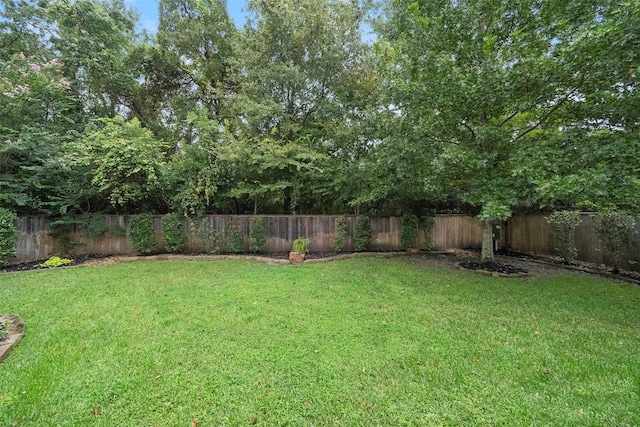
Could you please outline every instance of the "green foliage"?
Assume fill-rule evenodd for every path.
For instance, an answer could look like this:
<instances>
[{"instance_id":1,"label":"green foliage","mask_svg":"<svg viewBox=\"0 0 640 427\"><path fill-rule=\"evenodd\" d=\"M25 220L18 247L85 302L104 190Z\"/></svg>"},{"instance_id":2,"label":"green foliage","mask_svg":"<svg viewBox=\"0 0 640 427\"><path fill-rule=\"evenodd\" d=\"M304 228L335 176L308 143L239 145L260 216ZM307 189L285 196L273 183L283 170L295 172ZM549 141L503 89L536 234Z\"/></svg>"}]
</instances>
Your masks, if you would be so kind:
<instances>
[{"instance_id":1,"label":"green foliage","mask_svg":"<svg viewBox=\"0 0 640 427\"><path fill-rule=\"evenodd\" d=\"M386 3L386 15L380 19L381 36L376 44L382 81L380 92L385 104L397 107L380 115L384 137L371 166L382 169L377 175L393 177L382 181L381 200L432 200L438 206L476 212L481 221L502 221L509 217L513 209L534 209L559 205L578 207L583 202L597 203L607 199L624 208L638 206L640 185L637 175L638 127L629 117L638 117L636 61L627 51L638 38L625 36L638 29L638 20L621 19L622 14L637 10L633 2L569 2L558 8L554 2L515 2L506 0L448 1L414 1L393 0ZM595 136L584 134L607 133L598 144L584 143ZM617 161L617 149L623 152L625 161ZM396 183L409 181L415 189ZM600 59L596 63L587 59L595 55Z\"/></svg>"},{"instance_id":2,"label":"green foliage","mask_svg":"<svg viewBox=\"0 0 640 427\"><path fill-rule=\"evenodd\" d=\"M344 247L347 235L347 228L346 217L342 216L336 219L336 234L334 238L334 248L337 253L341 253Z\"/></svg>"},{"instance_id":3,"label":"green foliage","mask_svg":"<svg viewBox=\"0 0 640 427\"><path fill-rule=\"evenodd\" d=\"M481 212L478 216L479 220L484 221L504 221L508 219L512 214L512 210L507 204L493 201L489 201L483 204Z\"/></svg>"},{"instance_id":4,"label":"green foliage","mask_svg":"<svg viewBox=\"0 0 640 427\"><path fill-rule=\"evenodd\" d=\"M238 224L232 221L228 221L226 226L225 235L226 238L225 247L226 252L233 253L242 253L244 250L244 245L242 232Z\"/></svg>"},{"instance_id":5,"label":"green foliage","mask_svg":"<svg viewBox=\"0 0 640 427\"><path fill-rule=\"evenodd\" d=\"M92 214L94 215L89 215L84 218L84 223L87 237L91 238L103 236L107 235L118 236L124 236L126 233L124 229L119 225L111 226L107 225L106 219L104 215Z\"/></svg>"},{"instance_id":6,"label":"green foliage","mask_svg":"<svg viewBox=\"0 0 640 427\"><path fill-rule=\"evenodd\" d=\"M402 247L407 249L416 247L418 235L419 227L419 221L416 215L410 213L406 213L402 218L400 232L400 240Z\"/></svg>"},{"instance_id":7,"label":"green foliage","mask_svg":"<svg viewBox=\"0 0 640 427\"><path fill-rule=\"evenodd\" d=\"M75 238L75 233L79 231L79 226L81 226L83 221L80 219L67 216L63 216L58 218L50 223L50 230L49 234L54 238L58 247L58 250L64 254L73 254L77 249L85 244L83 242Z\"/></svg>"},{"instance_id":8,"label":"green foliage","mask_svg":"<svg viewBox=\"0 0 640 427\"><path fill-rule=\"evenodd\" d=\"M619 270L622 258L627 248L634 233L635 227L635 222L634 217L626 213L617 211L607 211L598 213L594 217L594 226L598 237L606 250L613 260L615 270Z\"/></svg>"},{"instance_id":9,"label":"green foliage","mask_svg":"<svg viewBox=\"0 0 640 427\"><path fill-rule=\"evenodd\" d=\"M156 250L155 228L153 216L149 214L141 214L132 218L129 231L129 236L132 246L136 252L142 255L150 254Z\"/></svg>"},{"instance_id":10,"label":"green foliage","mask_svg":"<svg viewBox=\"0 0 640 427\"><path fill-rule=\"evenodd\" d=\"M43 263L40 264L40 267L47 268L53 268L68 265L73 261L71 260L72 259L62 258L58 256L54 256L52 257L51 257Z\"/></svg>"},{"instance_id":11,"label":"green foliage","mask_svg":"<svg viewBox=\"0 0 640 427\"><path fill-rule=\"evenodd\" d=\"M557 234L556 237L560 246L556 249L564 262L571 262L577 257L577 249L575 245L573 234L574 229L579 225L581 221L579 211L554 211L550 216L546 218L547 222L553 227Z\"/></svg>"},{"instance_id":12,"label":"green foliage","mask_svg":"<svg viewBox=\"0 0 640 427\"><path fill-rule=\"evenodd\" d=\"M7 258L16 255L16 245L19 239L18 228L18 218L16 214L4 208L0 208L0 265L4 264Z\"/></svg>"},{"instance_id":13,"label":"green foliage","mask_svg":"<svg viewBox=\"0 0 640 427\"><path fill-rule=\"evenodd\" d=\"M435 225L436 218L432 216L422 216L420 219L420 224L423 230L424 234L424 240L423 249L430 250L433 248L434 229Z\"/></svg>"},{"instance_id":14,"label":"green foliage","mask_svg":"<svg viewBox=\"0 0 640 427\"><path fill-rule=\"evenodd\" d=\"M356 252L365 251L368 247L370 243L372 234L371 235L370 220L368 216L359 216L356 221L354 235L354 248Z\"/></svg>"},{"instance_id":15,"label":"green foliage","mask_svg":"<svg viewBox=\"0 0 640 427\"><path fill-rule=\"evenodd\" d=\"M208 218L203 217L195 220L189 218L188 222L191 233L195 235L196 239L201 242L204 246L206 253L219 253L222 251L223 241L223 235L220 231L216 230L214 226Z\"/></svg>"},{"instance_id":16,"label":"green foliage","mask_svg":"<svg viewBox=\"0 0 640 427\"><path fill-rule=\"evenodd\" d=\"M266 251L266 240L267 236L266 223L266 218L252 218L250 226L250 251L256 253L262 253Z\"/></svg>"},{"instance_id":17,"label":"green foliage","mask_svg":"<svg viewBox=\"0 0 640 427\"><path fill-rule=\"evenodd\" d=\"M108 199L113 208L129 208L133 205L144 205L151 206L159 188L161 171L164 167L162 152L163 144L155 139L150 131L141 127L140 122L136 119L126 121L118 115L115 119L101 119L94 124L87 127L80 141L74 144L72 158L91 178L91 184L96 192Z\"/></svg>"},{"instance_id":18,"label":"green foliage","mask_svg":"<svg viewBox=\"0 0 640 427\"><path fill-rule=\"evenodd\" d=\"M140 213L174 211L203 216L206 212L263 213L337 213L356 206L362 212L420 211L424 209L477 214L483 221L505 220L513 211L554 210L561 206L598 210L604 207L635 212L640 208L640 140L637 57L640 29L637 1L514 2L507 0L447 1L375 0L248 0L249 25L237 29L222 0L160 0L158 31L153 35L137 33L136 12L123 0L1 0L0 33L0 205L20 214L47 214L50 218L82 212ZM375 46L364 41L372 17L379 17Z\"/></svg>"},{"instance_id":19,"label":"green foliage","mask_svg":"<svg viewBox=\"0 0 640 427\"><path fill-rule=\"evenodd\" d=\"M302 254L306 254L308 251L308 247L311 242L311 240L307 238L298 238L294 240L292 247L293 252L296 252Z\"/></svg>"},{"instance_id":20,"label":"green foliage","mask_svg":"<svg viewBox=\"0 0 640 427\"><path fill-rule=\"evenodd\" d=\"M86 220L85 227L86 225L86 233L87 237L91 238L103 236L109 232L109 228L106 223L104 216L100 215L90 215Z\"/></svg>"},{"instance_id":21,"label":"green foliage","mask_svg":"<svg viewBox=\"0 0 640 427\"><path fill-rule=\"evenodd\" d=\"M183 217L176 213L169 213L162 218L162 222L163 240L165 248L168 252L175 253L182 251L187 244L188 238L185 229L185 223Z\"/></svg>"}]
</instances>

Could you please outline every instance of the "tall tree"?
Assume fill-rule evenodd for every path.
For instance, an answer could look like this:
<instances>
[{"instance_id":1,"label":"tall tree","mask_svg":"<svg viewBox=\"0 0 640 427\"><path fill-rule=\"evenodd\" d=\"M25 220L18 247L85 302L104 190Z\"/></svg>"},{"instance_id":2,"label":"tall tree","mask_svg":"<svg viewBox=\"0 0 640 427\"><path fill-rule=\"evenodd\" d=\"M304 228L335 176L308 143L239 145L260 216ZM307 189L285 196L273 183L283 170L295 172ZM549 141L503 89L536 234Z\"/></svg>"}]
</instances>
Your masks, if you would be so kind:
<instances>
[{"instance_id":1,"label":"tall tree","mask_svg":"<svg viewBox=\"0 0 640 427\"><path fill-rule=\"evenodd\" d=\"M368 47L363 41L362 29L371 7L370 1L253 0L248 3L252 19L245 29L241 56L243 69L242 90L235 98L236 111L243 124L243 138L266 143L286 146L292 143L316 152L316 168L304 168L295 171L289 180L290 185L282 188L283 211L294 212L325 209L345 209L353 179L345 178L347 170L354 170L359 161L357 157L365 149L369 138L352 135L368 129L362 124L375 87L375 74ZM342 195L342 201L334 203L336 194Z\"/></svg>"},{"instance_id":2,"label":"tall tree","mask_svg":"<svg viewBox=\"0 0 640 427\"><path fill-rule=\"evenodd\" d=\"M582 37L602 19L602 12L610 6L601 2L573 2L522 0L516 1L414 1L392 0L388 6L388 19L382 26L383 39L378 44L378 51L387 64L384 70L387 85L385 102L393 110L389 120L399 126L386 135L385 144L400 161L411 160L402 166L415 173L422 190L421 196L455 195L458 202L476 208L483 225L483 260L492 260L491 227L493 222L506 219L517 208L550 203L540 186L548 176L530 179L522 172L528 167L523 161L522 151L539 158L541 153L554 152L541 161L548 173L557 170L557 157L562 151L562 144L545 144L546 151L533 148L561 130L563 126L575 126L577 118L574 114L583 101L605 82L601 77L593 77L595 66L589 62L590 52L581 48Z\"/></svg>"},{"instance_id":3,"label":"tall tree","mask_svg":"<svg viewBox=\"0 0 640 427\"><path fill-rule=\"evenodd\" d=\"M135 26L138 16L133 10L126 7L124 0L106 0L102 1L84 0L54 0L49 3L44 3L46 16L53 29L48 41L62 63L67 77L77 98L81 100L84 110L93 117L113 117L118 114L123 115L129 114L131 107L131 95L138 83L128 68L126 63L127 55L135 40Z\"/></svg>"},{"instance_id":4,"label":"tall tree","mask_svg":"<svg viewBox=\"0 0 640 427\"><path fill-rule=\"evenodd\" d=\"M4 17L0 22L0 115L0 204L20 213L57 215L78 203L69 183L72 176L71 171L60 161L64 142L69 140L79 128L76 124L76 104L70 92L70 81L64 76L62 63L47 47L46 39L49 29L37 4L23 1L19 2L4 0L2 4Z\"/></svg>"},{"instance_id":5,"label":"tall tree","mask_svg":"<svg viewBox=\"0 0 640 427\"><path fill-rule=\"evenodd\" d=\"M159 7L159 25L157 41L162 53L165 66L171 73L169 77L180 84L170 88L165 121L177 130L175 137L188 143L197 142L198 132L187 119L189 113L204 113L208 119L222 125L224 120L230 118L227 104L230 97L236 91L237 65L234 49L234 40L236 29L226 9L226 2L219 0L161 0Z\"/></svg>"}]
</instances>

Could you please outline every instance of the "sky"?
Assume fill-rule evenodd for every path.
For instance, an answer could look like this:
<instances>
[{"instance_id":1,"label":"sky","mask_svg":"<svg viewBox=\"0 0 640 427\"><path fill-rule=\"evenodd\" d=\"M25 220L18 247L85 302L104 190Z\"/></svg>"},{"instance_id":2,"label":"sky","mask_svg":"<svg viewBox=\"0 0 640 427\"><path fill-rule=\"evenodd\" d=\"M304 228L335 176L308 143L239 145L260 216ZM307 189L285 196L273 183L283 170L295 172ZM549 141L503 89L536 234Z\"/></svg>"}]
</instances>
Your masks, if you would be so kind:
<instances>
[{"instance_id":1,"label":"sky","mask_svg":"<svg viewBox=\"0 0 640 427\"><path fill-rule=\"evenodd\" d=\"M150 32L154 32L157 30L158 22L158 6L159 0L125 0L125 2L128 7L137 9L140 15L140 18L138 24L139 29L146 29ZM247 0L227 0L227 5L229 13L238 28L243 28L245 23L247 14L243 12L247 7Z\"/></svg>"}]
</instances>

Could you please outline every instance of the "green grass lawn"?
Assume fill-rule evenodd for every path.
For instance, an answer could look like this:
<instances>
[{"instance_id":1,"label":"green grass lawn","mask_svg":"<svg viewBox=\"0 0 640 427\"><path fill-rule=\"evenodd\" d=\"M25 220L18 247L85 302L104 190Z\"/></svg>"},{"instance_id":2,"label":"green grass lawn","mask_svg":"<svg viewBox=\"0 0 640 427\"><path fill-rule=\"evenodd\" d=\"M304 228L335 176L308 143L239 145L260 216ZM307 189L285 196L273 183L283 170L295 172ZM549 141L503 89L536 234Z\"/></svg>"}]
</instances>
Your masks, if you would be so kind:
<instances>
[{"instance_id":1,"label":"green grass lawn","mask_svg":"<svg viewBox=\"0 0 640 427\"><path fill-rule=\"evenodd\" d=\"M0 426L194 426L243 425L372 425L635 426L640 425L640 288L573 273L540 279L492 279L461 271L423 267L401 260L354 259L329 263L298 266L271 266L248 261L184 262L164 261L128 263L97 267L53 270L0 275L0 313L21 315L26 324L26 336L0 367Z\"/></svg>"}]
</instances>

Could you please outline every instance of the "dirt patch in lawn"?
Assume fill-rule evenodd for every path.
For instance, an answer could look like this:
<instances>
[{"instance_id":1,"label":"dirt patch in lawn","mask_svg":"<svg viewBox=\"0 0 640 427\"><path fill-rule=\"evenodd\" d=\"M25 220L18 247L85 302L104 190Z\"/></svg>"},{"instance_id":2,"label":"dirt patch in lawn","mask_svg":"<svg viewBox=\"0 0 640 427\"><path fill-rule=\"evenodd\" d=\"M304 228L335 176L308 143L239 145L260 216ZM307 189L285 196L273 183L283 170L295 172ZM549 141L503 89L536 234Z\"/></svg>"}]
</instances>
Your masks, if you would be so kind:
<instances>
[{"instance_id":1,"label":"dirt patch in lawn","mask_svg":"<svg viewBox=\"0 0 640 427\"><path fill-rule=\"evenodd\" d=\"M4 361L10 352L18 343L24 335L24 322L19 317L10 315L0 315L0 362Z\"/></svg>"}]
</instances>

